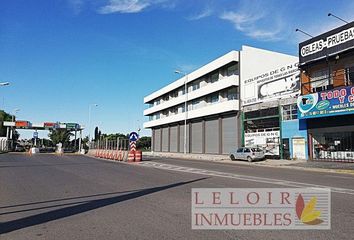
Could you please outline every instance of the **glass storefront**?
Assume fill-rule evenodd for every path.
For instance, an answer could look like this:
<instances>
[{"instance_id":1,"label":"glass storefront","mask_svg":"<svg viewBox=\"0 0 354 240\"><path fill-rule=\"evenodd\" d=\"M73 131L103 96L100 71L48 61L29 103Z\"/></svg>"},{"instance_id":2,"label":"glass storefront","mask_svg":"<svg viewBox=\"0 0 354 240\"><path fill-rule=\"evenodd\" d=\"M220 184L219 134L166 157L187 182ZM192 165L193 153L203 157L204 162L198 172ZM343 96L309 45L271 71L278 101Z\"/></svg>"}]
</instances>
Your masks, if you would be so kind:
<instances>
[{"instance_id":1,"label":"glass storefront","mask_svg":"<svg viewBox=\"0 0 354 240\"><path fill-rule=\"evenodd\" d=\"M312 134L313 144L313 159L318 160L328 160L347 161L354 162L354 131L349 131L347 132L336 132L316 133Z\"/></svg>"}]
</instances>

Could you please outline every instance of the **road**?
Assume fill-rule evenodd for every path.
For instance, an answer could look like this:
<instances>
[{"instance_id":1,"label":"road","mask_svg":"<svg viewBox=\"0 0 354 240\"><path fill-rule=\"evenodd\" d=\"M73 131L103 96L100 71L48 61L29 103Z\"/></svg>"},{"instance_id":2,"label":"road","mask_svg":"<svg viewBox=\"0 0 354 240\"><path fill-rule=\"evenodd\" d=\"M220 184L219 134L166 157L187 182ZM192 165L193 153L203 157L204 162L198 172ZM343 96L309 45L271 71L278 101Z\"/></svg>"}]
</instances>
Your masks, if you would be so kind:
<instances>
[{"instance_id":1,"label":"road","mask_svg":"<svg viewBox=\"0 0 354 240\"><path fill-rule=\"evenodd\" d=\"M293 170L198 161L170 159L152 159L139 165L133 164L116 163L87 157L70 155L60 156L41 154L30 157L22 154L1 154L0 159L0 240L11 239L133 239L302 239L351 239L354 234L354 176L350 175ZM296 186L324 186L332 188L332 230L272 230L191 230L191 188L200 187L214 188L219 187L241 188L248 187L293 187Z\"/></svg>"}]
</instances>

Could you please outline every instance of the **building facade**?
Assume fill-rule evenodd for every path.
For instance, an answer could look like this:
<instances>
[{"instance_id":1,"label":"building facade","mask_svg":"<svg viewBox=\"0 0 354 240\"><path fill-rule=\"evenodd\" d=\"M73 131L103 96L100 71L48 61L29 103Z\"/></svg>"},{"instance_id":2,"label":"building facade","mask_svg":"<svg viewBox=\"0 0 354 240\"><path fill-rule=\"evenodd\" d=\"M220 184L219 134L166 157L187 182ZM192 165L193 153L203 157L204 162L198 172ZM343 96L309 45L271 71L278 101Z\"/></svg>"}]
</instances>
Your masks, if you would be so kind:
<instances>
[{"instance_id":1,"label":"building facade","mask_svg":"<svg viewBox=\"0 0 354 240\"><path fill-rule=\"evenodd\" d=\"M301 96L299 96L297 103L299 111L299 117L301 121L305 121L308 129L308 146L310 159L318 160L345 161L354 162L354 53L354 21L345 25L310 39L299 44L299 56L300 62L299 66L301 73Z\"/></svg>"},{"instance_id":2,"label":"building facade","mask_svg":"<svg viewBox=\"0 0 354 240\"><path fill-rule=\"evenodd\" d=\"M242 138L245 146L257 146L263 149L268 157L292 159L307 159L307 149L306 145L307 139L306 127L297 119L297 110L296 101L300 91L300 85L298 65L298 58L294 56L290 56L285 54L251 48L243 48L241 55L241 98L242 102L241 106L242 114Z\"/></svg>"},{"instance_id":3,"label":"building facade","mask_svg":"<svg viewBox=\"0 0 354 240\"><path fill-rule=\"evenodd\" d=\"M298 58L293 56L251 47L243 46L240 51L232 51L153 93L144 98L144 103L149 105L143 114L150 119L143 126L152 130L152 151L157 152L191 153L202 154L227 154L239 147L245 145L257 146L275 150L277 156L280 156L281 144L281 128L283 121L294 129L289 141L297 137L301 138L307 135L294 130L298 129L299 122L293 115L293 106L296 110L296 98L300 89L298 74ZM185 94L185 82L187 86L187 94ZM282 117L284 111L286 118ZM184 106L187 100L187 108Z\"/></svg>"},{"instance_id":4,"label":"building facade","mask_svg":"<svg viewBox=\"0 0 354 240\"><path fill-rule=\"evenodd\" d=\"M149 108L144 111L144 115L149 117L149 121L144 123L144 128L151 128L152 132L152 150L155 152L194 153L221 154L227 154L236 146L240 145L239 114L239 52L232 51L185 76L144 98L144 103L149 104ZM185 90L185 82L187 86L187 93ZM184 102L187 101L187 110Z\"/></svg>"}]
</instances>

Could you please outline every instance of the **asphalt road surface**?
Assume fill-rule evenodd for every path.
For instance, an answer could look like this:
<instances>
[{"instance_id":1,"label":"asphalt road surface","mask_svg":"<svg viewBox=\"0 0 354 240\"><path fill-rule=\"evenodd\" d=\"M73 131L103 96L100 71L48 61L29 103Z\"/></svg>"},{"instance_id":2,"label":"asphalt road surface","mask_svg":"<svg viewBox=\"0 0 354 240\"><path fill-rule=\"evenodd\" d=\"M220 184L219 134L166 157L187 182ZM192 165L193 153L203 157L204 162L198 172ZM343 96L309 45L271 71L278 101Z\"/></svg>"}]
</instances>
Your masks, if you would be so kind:
<instances>
[{"instance_id":1,"label":"asphalt road surface","mask_svg":"<svg viewBox=\"0 0 354 240\"><path fill-rule=\"evenodd\" d=\"M271 168L197 161L170 159L153 159L138 165L110 162L91 158L84 156L39 154L31 157L21 154L1 154L0 159L0 239L61 239L191 239L354 239L354 176L350 175ZM332 221L331 230L197 230L191 230L191 188L202 187L210 188L225 187L235 188L256 187L268 188L279 187L296 187L298 186L319 186L332 188Z\"/></svg>"}]
</instances>

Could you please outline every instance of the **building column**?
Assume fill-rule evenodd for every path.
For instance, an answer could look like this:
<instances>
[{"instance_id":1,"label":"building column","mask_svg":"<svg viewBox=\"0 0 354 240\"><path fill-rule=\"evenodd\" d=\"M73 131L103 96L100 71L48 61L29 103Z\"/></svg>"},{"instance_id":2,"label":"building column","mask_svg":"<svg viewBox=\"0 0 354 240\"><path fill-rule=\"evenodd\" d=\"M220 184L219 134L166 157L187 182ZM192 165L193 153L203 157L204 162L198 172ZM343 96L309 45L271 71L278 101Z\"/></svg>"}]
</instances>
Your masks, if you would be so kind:
<instances>
[{"instance_id":1,"label":"building column","mask_svg":"<svg viewBox=\"0 0 354 240\"><path fill-rule=\"evenodd\" d=\"M206 145L205 134L205 119L203 119L202 122L202 153L205 154Z\"/></svg>"},{"instance_id":2,"label":"building column","mask_svg":"<svg viewBox=\"0 0 354 240\"><path fill-rule=\"evenodd\" d=\"M161 127L160 130L160 144L159 149L161 153L162 151L162 143L163 137L162 139L163 133L163 127Z\"/></svg>"},{"instance_id":3,"label":"building column","mask_svg":"<svg viewBox=\"0 0 354 240\"><path fill-rule=\"evenodd\" d=\"M280 155L280 159L283 159L283 147L284 149L282 138L282 108L280 104L279 104L278 108L279 120L279 131L280 129L279 133L280 133L279 139Z\"/></svg>"},{"instance_id":4,"label":"building column","mask_svg":"<svg viewBox=\"0 0 354 240\"><path fill-rule=\"evenodd\" d=\"M180 124L178 124L177 127L177 152L180 153Z\"/></svg>"},{"instance_id":5,"label":"building column","mask_svg":"<svg viewBox=\"0 0 354 240\"><path fill-rule=\"evenodd\" d=\"M218 135L219 141L218 140L219 145L219 149L218 150L219 154L222 154L223 144L223 138L222 131L223 133L222 129L223 131L222 126L223 128L222 123L222 117L219 116L218 121L218 127L219 131Z\"/></svg>"},{"instance_id":6,"label":"building column","mask_svg":"<svg viewBox=\"0 0 354 240\"><path fill-rule=\"evenodd\" d=\"M189 151L187 151L187 153L191 153L192 151L192 133L191 135L192 131L192 124L191 122L187 124L189 128L189 132L188 136L189 142Z\"/></svg>"},{"instance_id":7,"label":"building column","mask_svg":"<svg viewBox=\"0 0 354 240\"><path fill-rule=\"evenodd\" d=\"M170 129L171 131L170 126L168 126L168 152L170 152L170 148L171 136L170 131L171 133Z\"/></svg>"},{"instance_id":8,"label":"building column","mask_svg":"<svg viewBox=\"0 0 354 240\"><path fill-rule=\"evenodd\" d=\"M81 147L82 143L82 130L80 130L79 144L79 153L81 153L81 151L82 145Z\"/></svg>"}]
</instances>

